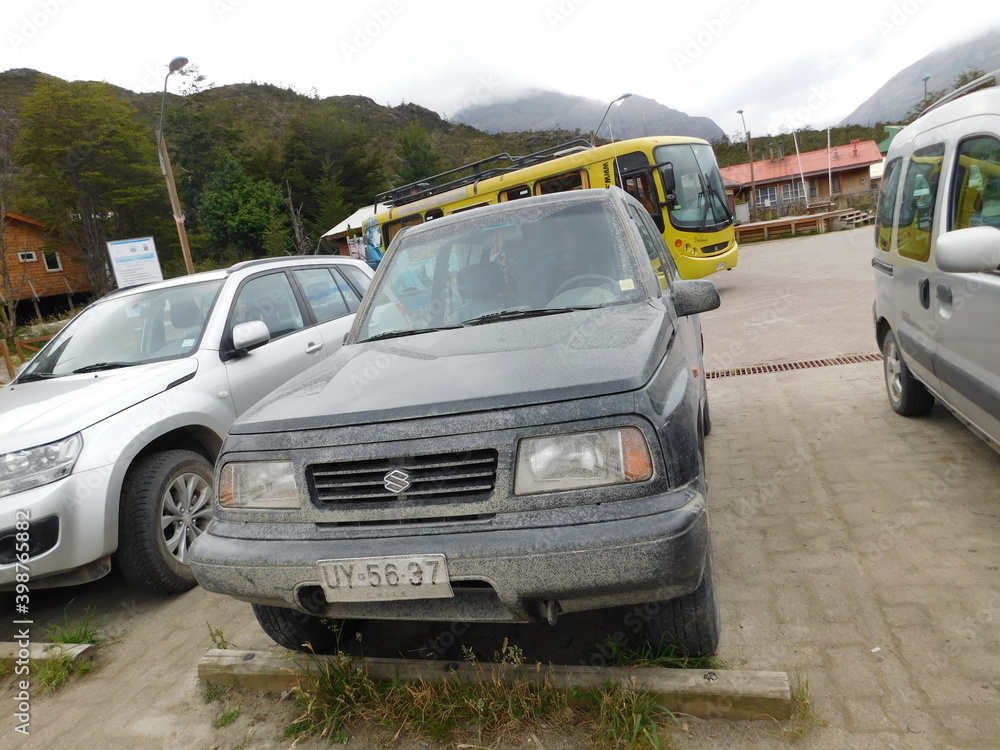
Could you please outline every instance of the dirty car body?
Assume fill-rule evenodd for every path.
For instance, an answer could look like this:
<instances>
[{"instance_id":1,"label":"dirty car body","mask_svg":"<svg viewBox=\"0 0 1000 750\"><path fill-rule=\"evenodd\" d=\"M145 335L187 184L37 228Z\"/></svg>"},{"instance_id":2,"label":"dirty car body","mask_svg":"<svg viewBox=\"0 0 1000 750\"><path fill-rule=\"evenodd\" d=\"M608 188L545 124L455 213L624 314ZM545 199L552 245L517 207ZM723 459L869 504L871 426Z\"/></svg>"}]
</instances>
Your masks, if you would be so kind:
<instances>
[{"instance_id":1,"label":"dirty car body","mask_svg":"<svg viewBox=\"0 0 1000 750\"><path fill-rule=\"evenodd\" d=\"M313 624L321 618L512 622L555 621L559 613L651 602L664 603L650 623L651 636L686 642L691 652L712 653L718 638L703 465L707 409L698 313L718 306L718 293L709 281L681 281L662 240L641 204L616 188L531 198L442 219L402 232L389 248L345 345L332 357L279 389L234 423L220 454L215 518L192 550L193 571L203 588L253 602L258 619L274 640L295 649L307 635L319 651Z\"/></svg>"}]
</instances>

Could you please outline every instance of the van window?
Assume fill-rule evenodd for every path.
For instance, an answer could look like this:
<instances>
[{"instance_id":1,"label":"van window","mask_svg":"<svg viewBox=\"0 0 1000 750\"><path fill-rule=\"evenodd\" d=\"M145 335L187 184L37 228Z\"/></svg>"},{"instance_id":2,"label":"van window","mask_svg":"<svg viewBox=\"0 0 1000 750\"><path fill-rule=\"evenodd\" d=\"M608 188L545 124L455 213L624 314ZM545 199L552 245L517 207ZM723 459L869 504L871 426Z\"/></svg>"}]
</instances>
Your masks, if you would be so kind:
<instances>
[{"instance_id":1,"label":"van window","mask_svg":"<svg viewBox=\"0 0 1000 750\"><path fill-rule=\"evenodd\" d=\"M585 189L589 187L589 180L585 171L578 171L563 174L556 177L544 180L539 180L535 185L535 195L543 195L574 190Z\"/></svg>"},{"instance_id":2,"label":"van window","mask_svg":"<svg viewBox=\"0 0 1000 750\"><path fill-rule=\"evenodd\" d=\"M895 203L900 171L899 168L902 162L899 157L889 162L885 169L876 217L877 235L877 246L880 250L888 251L890 246L892 229L895 212Z\"/></svg>"},{"instance_id":3,"label":"van window","mask_svg":"<svg viewBox=\"0 0 1000 750\"><path fill-rule=\"evenodd\" d=\"M929 256L938 184L944 152L944 144L935 144L914 151L909 160L902 190L902 200L898 217L897 248L900 255L926 263Z\"/></svg>"},{"instance_id":4,"label":"van window","mask_svg":"<svg viewBox=\"0 0 1000 750\"><path fill-rule=\"evenodd\" d=\"M958 163L953 181L952 198L952 229L976 226L1000 226L1000 140L990 136L980 136L962 141L958 154Z\"/></svg>"}]
</instances>

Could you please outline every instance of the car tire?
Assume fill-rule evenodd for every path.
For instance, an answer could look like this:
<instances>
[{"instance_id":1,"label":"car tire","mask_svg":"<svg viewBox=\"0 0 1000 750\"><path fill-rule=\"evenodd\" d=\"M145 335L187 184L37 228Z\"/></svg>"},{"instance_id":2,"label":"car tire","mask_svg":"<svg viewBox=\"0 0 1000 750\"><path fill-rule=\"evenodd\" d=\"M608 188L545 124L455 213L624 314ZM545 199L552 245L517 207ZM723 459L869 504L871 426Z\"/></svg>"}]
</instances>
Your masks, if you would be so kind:
<instances>
[{"instance_id":1,"label":"car tire","mask_svg":"<svg viewBox=\"0 0 1000 750\"><path fill-rule=\"evenodd\" d=\"M213 466L202 455L186 450L172 450L150 455L135 462L126 474L119 513L119 540L115 560L123 575L130 583L146 590L158 593L178 593L194 588L196 582L188 561L190 545L206 528L213 514Z\"/></svg>"},{"instance_id":2,"label":"car tire","mask_svg":"<svg viewBox=\"0 0 1000 750\"><path fill-rule=\"evenodd\" d=\"M715 592L711 551L709 550L705 562L702 579L697 589L689 594L670 600L660 602L647 622L646 630L654 650L678 656L695 657L709 656L716 653L720 634L720 621Z\"/></svg>"},{"instance_id":3,"label":"car tire","mask_svg":"<svg viewBox=\"0 0 1000 750\"><path fill-rule=\"evenodd\" d=\"M894 411L903 416L921 416L927 414L934 405L934 397L921 382L914 377L904 361L897 341L891 329L886 335L882 346L884 379L889 402Z\"/></svg>"},{"instance_id":4,"label":"car tire","mask_svg":"<svg viewBox=\"0 0 1000 750\"><path fill-rule=\"evenodd\" d=\"M297 610L268 605L252 604L254 614L258 622L267 635L279 645L290 650L323 655L337 653L340 646L340 632L344 626L344 621L338 626L337 622L304 613Z\"/></svg>"}]
</instances>

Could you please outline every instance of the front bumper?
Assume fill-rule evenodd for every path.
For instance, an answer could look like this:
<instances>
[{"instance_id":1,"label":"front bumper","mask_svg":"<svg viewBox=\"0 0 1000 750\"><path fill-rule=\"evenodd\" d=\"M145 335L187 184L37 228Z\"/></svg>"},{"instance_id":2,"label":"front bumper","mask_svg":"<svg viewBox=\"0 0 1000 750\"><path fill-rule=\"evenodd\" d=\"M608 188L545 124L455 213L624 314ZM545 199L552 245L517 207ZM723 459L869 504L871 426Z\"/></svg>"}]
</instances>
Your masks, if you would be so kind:
<instances>
[{"instance_id":1,"label":"front bumper","mask_svg":"<svg viewBox=\"0 0 1000 750\"><path fill-rule=\"evenodd\" d=\"M685 498L652 497L643 500L644 513L601 520L592 509L566 508L544 514L548 523L530 528L505 528L450 531L381 538L321 540L259 539L239 539L241 524L216 522L196 541L191 554L192 567L199 584L205 589L255 603L286 607L329 618L488 622L529 622L542 620L553 603L564 613L671 599L695 590L700 582L709 545L709 528L703 494L690 487L669 493ZM442 599L414 599L368 602L329 602L323 594L318 560L437 554L444 554L455 597ZM274 524L272 530L280 534L280 524Z\"/></svg>"}]
</instances>

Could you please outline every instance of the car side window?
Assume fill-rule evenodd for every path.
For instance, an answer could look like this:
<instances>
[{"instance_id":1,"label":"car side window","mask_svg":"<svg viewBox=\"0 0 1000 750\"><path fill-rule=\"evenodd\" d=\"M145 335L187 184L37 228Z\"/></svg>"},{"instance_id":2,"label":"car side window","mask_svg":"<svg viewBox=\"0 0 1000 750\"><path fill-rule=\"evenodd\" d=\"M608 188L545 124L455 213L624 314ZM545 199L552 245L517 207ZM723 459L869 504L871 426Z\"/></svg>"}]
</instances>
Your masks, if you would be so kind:
<instances>
[{"instance_id":1,"label":"car side window","mask_svg":"<svg viewBox=\"0 0 1000 750\"><path fill-rule=\"evenodd\" d=\"M255 277L246 282L240 291L232 312L230 322L231 326L251 320L261 320L266 324L273 339L303 328L305 324L289 280L283 271Z\"/></svg>"},{"instance_id":2,"label":"car side window","mask_svg":"<svg viewBox=\"0 0 1000 750\"><path fill-rule=\"evenodd\" d=\"M305 292L306 299L318 323L322 323L348 315L351 311L337 281L347 286L342 278L336 279L330 268L309 268L307 269L295 269L293 273Z\"/></svg>"},{"instance_id":3,"label":"car side window","mask_svg":"<svg viewBox=\"0 0 1000 750\"><path fill-rule=\"evenodd\" d=\"M360 269L353 266L345 264L337 267L336 271L343 273L354 289L361 295L365 294L370 286L371 282L371 278Z\"/></svg>"},{"instance_id":4,"label":"car side window","mask_svg":"<svg viewBox=\"0 0 1000 750\"><path fill-rule=\"evenodd\" d=\"M679 275L675 265L659 233L654 231L650 224L648 215L629 204L628 210L637 227L645 249L658 282L661 289L667 290L673 280L677 279Z\"/></svg>"},{"instance_id":5,"label":"car side window","mask_svg":"<svg viewBox=\"0 0 1000 750\"><path fill-rule=\"evenodd\" d=\"M892 228L895 215L895 204L902 160L897 158L888 163L882 181L882 187L877 208L876 226L877 248L887 252L890 248Z\"/></svg>"},{"instance_id":6,"label":"car side window","mask_svg":"<svg viewBox=\"0 0 1000 750\"><path fill-rule=\"evenodd\" d=\"M944 153L944 144L935 144L914 151L907 166L902 192L902 201L899 212L897 236L897 248L900 255L925 263L929 257L938 185Z\"/></svg>"},{"instance_id":7,"label":"car side window","mask_svg":"<svg viewBox=\"0 0 1000 750\"><path fill-rule=\"evenodd\" d=\"M952 184L952 207L951 228L956 229L978 226L1000 226L1000 140L991 136L979 136L962 141L957 156L957 163Z\"/></svg>"}]
</instances>

